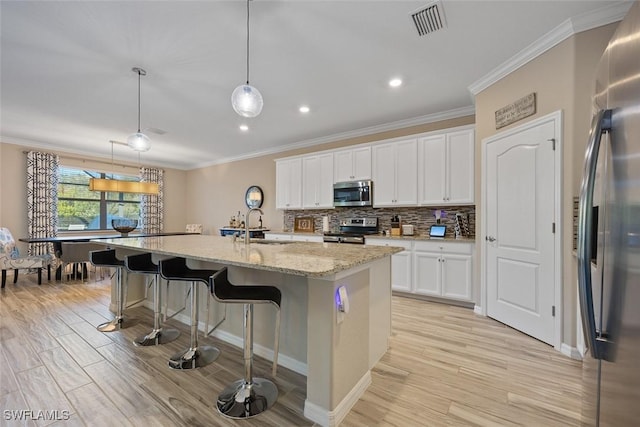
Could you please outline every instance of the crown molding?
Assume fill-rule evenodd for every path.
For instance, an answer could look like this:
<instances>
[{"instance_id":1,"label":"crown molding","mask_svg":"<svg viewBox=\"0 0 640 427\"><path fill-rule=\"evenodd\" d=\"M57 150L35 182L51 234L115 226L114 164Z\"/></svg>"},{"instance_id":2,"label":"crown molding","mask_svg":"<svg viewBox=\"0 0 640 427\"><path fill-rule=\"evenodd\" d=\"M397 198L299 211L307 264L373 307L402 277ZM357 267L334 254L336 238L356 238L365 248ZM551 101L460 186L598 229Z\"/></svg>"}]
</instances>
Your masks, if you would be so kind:
<instances>
[{"instance_id":1,"label":"crown molding","mask_svg":"<svg viewBox=\"0 0 640 427\"><path fill-rule=\"evenodd\" d=\"M469 86L468 89L474 97L479 93L542 54L573 35L587 30L619 21L623 18L633 2L625 1L615 3L577 16L566 20L549 32L525 48L517 54Z\"/></svg>"},{"instance_id":2,"label":"crown molding","mask_svg":"<svg viewBox=\"0 0 640 427\"><path fill-rule=\"evenodd\" d=\"M292 150L314 146L373 134L416 126L451 119L463 117L475 114L475 106L466 106L460 108L432 114L397 121L330 135L323 137L316 138L276 147L266 150L258 151L233 157L228 157L194 165L190 169L206 167L214 165L227 163L275 154Z\"/></svg>"},{"instance_id":3,"label":"crown molding","mask_svg":"<svg viewBox=\"0 0 640 427\"><path fill-rule=\"evenodd\" d=\"M147 161L148 164L180 170L191 170L221 164L250 159L313 146L394 130L468 116L475 114L475 106L467 106L446 111L363 128L302 141L265 150L257 151L237 156L227 157L212 161L183 166L168 162L154 161ZM52 144L7 136L0 136L0 141L11 144L49 150L60 150L70 154L86 155L86 151L82 151L66 148ZM115 156L114 159L121 161L127 161L125 157ZM99 155L92 155L99 159L104 157Z\"/></svg>"}]
</instances>

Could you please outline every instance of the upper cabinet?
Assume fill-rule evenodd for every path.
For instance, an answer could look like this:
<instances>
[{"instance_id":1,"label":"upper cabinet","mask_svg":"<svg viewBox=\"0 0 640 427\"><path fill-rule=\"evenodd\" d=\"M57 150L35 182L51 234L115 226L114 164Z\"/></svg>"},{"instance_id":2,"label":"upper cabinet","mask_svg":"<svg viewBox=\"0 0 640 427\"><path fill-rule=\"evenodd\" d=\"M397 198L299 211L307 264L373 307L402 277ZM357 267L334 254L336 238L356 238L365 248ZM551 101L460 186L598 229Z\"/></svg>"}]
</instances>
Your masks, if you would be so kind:
<instances>
[{"instance_id":1,"label":"upper cabinet","mask_svg":"<svg viewBox=\"0 0 640 427\"><path fill-rule=\"evenodd\" d=\"M371 146L367 146L350 149L341 150L333 152L334 160L334 182L340 182L371 179Z\"/></svg>"},{"instance_id":2,"label":"upper cabinet","mask_svg":"<svg viewBox=\"0 0 640 427\"><path fill-rule=\"evenodd\" d=\"M302 208L302 158L298 157L276 160L276 209L298 209Z\"/></svg>"},{"instance_id":3,"label":"upper cabinet","mask_svg":"<svg viewBox=\"0 0 640 427\"><path fill-rule=\"evenodd\" d=\"M462 205L474 203L474 132L473 128L423 137L418 140L419 183L418 190L419 194L418 201L419 205Z\"/></svg>"},{"instance_id":4,"label":"upper cabinet","mask_svg":"<svg viewBox=\"0 0 640 427\"><path fill-rule=\"evenodd\" d=\"M411 137L390 139L374 143L306 154L276 160L276 209L322 209L333 208L333 184L337 182L368 180L373 180L373 207L468 205L474 203L474 126L464 126L458 128L427 133Z\"/></svg>"},{"instance_id":5,"label":"upper cabinet","mask_svg":"<svg viewBox=\"0 0 640 427\"><path fill-rule=\"evenodd\" d=\"M373 197L374 207L393 206L409 206L417 204L418 165L417 156L417 138L411 138L379 144L372 146L372 161Z\"/></svg>"},{"instance_id":6,"label":"upper cabinet","mask_svg":"<svg viewBox=\"0 0 640 427\"><path fill-rule=\"evenodd\" d=\"M302 158L302 208L333 208L333 176L334 158L333 153L324 153L316 155L306 156Z\"/></svg>"}]
</instances>

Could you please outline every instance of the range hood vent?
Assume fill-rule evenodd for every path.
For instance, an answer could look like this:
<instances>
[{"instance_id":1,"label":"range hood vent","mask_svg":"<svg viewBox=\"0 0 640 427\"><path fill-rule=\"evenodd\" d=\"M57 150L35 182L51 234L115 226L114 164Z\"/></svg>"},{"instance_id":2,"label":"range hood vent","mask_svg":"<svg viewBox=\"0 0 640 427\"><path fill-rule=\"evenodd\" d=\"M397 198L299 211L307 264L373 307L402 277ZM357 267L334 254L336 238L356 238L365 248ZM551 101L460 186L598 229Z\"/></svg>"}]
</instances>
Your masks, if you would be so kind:
<instances>
[{"instance_id":1,"label":"range hood vent","mask_svg":"<svg viewBox=\"0 0 640 427\"><path fill-rule=\"evenodd\" d=\"M438 0L427 5L419 9L411 14L414 23L420 37L421 36L428 34L446 27L446 23L441 2Z\"/></svg>"}]
</instances>

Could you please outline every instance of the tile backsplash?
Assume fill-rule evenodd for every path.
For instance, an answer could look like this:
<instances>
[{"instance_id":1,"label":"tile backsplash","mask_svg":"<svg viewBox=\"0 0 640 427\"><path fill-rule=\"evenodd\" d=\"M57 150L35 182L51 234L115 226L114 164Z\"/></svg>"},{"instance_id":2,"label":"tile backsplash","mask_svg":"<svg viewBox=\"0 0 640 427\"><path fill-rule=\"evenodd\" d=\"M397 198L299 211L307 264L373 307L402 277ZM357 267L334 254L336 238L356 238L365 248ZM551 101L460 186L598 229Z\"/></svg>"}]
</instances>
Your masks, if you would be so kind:
<instances>
[{"instance_id":1,"label":"tile backsplash","mask_svg":"<svg viewBox=\"0 0 640 427\"><path fill-rule=\"evenodd\" d=\"M377 217L380 230L390 230L391 218L395 215L400 216L403 224L413 224L415 229L415 234L428 235L430 226L436 224L435 211L439 209L442 213L441 224L447 225L447 237L454 236L456 214L460 213L464 221L468 222L469 237L475 237L475 206L448 206L444 207L410 207L388 208L341 208L321 210L285 210L283 216L283 231L293 231L295 219L297 217L312 217L314 221L314 232L322 233L322 216L330 216L330 231L338 231L340 220L352 217L363 217L368 218Z\"/></svg>"}]
</instances>

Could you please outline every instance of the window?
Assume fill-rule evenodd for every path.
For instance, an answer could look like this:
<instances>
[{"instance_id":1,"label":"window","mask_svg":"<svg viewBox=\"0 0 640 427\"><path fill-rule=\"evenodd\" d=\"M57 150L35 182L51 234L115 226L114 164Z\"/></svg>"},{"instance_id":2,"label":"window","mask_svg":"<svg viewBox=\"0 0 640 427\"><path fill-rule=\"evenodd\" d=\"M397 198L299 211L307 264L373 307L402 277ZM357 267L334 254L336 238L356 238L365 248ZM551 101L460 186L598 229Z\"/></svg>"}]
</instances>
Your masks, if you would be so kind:
<instances>
[{"instance_id":1,"label":"window","mask_svg":"<svg viewBox=\"0 0 640 427\"><path fill-rule=\"evenodd\" d=\"M140 195L129 193L97 192L89 190L89 178L104 178L134 181L139 181L138 177L134 176L113 174L60 166L58 173L58 231L71 230L111 230L111 220L124 218L133 219L140 219Z\"/></svg>"}]
</instances>

